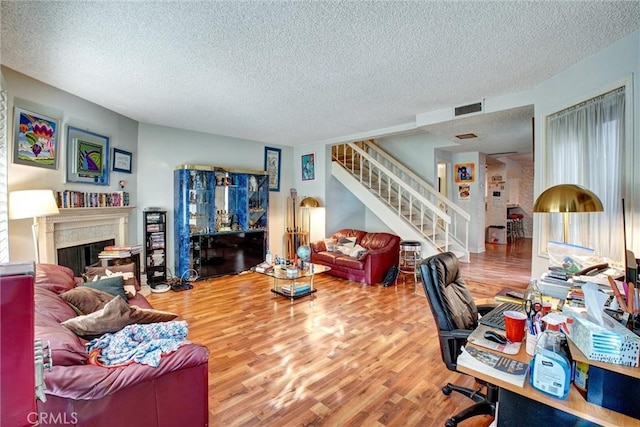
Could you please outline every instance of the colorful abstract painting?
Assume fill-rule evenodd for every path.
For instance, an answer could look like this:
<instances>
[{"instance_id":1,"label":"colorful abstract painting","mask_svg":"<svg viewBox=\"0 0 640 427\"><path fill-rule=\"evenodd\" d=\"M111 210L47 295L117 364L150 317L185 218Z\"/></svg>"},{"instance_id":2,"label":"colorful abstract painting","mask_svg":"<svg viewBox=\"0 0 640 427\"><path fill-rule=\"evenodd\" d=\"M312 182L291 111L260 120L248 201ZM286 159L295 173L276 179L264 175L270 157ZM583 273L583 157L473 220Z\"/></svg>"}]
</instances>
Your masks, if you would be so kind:
<instances>
[{"instance_id":1,"label":"colorful abstract painting","mask_svg":"<svg viewBox=\"0 0 640 427\"><path fill-rule=\"evenodd\" d=\"M109 138L96 133L70 126L67 126L67 137L68 141L67 152L67 182L72 182L85 183L99 185L109 185L109 167L108 162L109 154Z\"/></svg>"},{"instance_id":2,"label":"colorful abstract painting","mask_svg":"<svg viewBox=\"0 0 640 427\"><path fill-rule=\"evenodd\" d=\"M77 158L78 166L78 173L84 176L98 176L102 175L102 160L104 155L102 145L92 143L86 141L78 140Z\"/></svg>"},{"instance_id":3,"label":"colorful abstract painting","mask_svg":"<svg viewBox=\"0 0 640 427\"><path fill-rule=\"evenodd\" d=\"M40 114L31 112L15 106L14 115L14 163L53 169L57 169L58 137L58 121Z\"/></svg>"}]
</instances>

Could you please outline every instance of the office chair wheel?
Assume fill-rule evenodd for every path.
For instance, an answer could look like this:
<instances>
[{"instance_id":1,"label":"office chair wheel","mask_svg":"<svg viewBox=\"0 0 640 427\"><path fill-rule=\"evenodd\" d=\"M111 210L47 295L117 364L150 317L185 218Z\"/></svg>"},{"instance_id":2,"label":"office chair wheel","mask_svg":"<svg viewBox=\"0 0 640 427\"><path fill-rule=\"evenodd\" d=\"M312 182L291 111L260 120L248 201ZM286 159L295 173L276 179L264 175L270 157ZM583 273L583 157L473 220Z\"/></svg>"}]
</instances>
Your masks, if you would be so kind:
<instances>
[{"instance_id":1,"label":"office chair wheel","mask_svg":"<svg viewBox=\"0 0 640 427\"><path fill-rule=\"evenodd\" d=\"M448 385L443 387L442 386L442 390L443 394L447 396L451 394L452 390Z\"/></svg>"},{"instance_id":2,"label":"office chair wheel","mask_svg":"<svg viewBox=\"0 0 640 427\"><path fill-rule=\"evenodd\" d=\"M456 420L452 418L445 422L445 427L457 427L458 424Z\"/></svg>"}]
</instances>

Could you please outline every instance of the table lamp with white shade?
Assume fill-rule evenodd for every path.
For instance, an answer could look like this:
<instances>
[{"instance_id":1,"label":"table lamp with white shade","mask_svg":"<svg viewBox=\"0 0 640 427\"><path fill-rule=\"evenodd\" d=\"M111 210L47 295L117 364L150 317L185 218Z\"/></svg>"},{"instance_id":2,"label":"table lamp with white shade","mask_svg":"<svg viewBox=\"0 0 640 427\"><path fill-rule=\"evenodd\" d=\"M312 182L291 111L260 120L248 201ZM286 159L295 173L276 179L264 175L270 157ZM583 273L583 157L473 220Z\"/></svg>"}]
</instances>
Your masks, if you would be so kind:
<instances>
[{"instance_id":1,"label":"table lamp with white shade","mask_svg":"<svg viewBox=\"0 0 640 427\"><path fill-rule=\"evenodd\" d=\"M39 234L38 217L53 215L58 214L59 212L52 190L22 190L10 192L9 197L9 219L14 219L33 218L32 231L35 250L35 261L39 264L39 249L38 236Z\"/></svg>"}]
</instances>

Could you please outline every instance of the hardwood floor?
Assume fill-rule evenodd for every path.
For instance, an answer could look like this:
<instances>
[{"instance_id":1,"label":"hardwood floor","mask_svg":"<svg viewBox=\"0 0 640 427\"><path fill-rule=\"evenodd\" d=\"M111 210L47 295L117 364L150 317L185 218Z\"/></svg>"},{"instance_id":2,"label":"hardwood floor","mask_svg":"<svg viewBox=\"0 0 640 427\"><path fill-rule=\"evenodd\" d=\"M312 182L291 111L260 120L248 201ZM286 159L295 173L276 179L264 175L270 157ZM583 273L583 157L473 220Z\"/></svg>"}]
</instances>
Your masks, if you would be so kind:
<instances>
[{"instance_id":1,"label":"hardwood floor","mask_svg":"<svg viewBox=\"0 0 640 427\"><path fill-rule=\"evenodd\" d=\"M426 299L415 293L412 274L401 278L396 287L370 286L334 278L325 274L317 275L315 282L318 291L313 298L306 297L293 302L270 293L271 280L254 272L196 282L193 290L150 295L149 300L155 308L179 313L190 325L189 339L210 348L209 371L209 422L211 426L314 426L441 426L448 417L471 404L471 400L457 394L443 395L441 388L447 381L472 387L474 380L468 376L448 371L441 360L437 334ZM485 253L471 256L471 263L462 265L463 274L474 297L491 297L503 287L524 289L528 283L531 260L531 239L514 245L488 245ZM491 417L476 417L459 425L463 427L490 425Z\"/></svg>"}]
</instances>

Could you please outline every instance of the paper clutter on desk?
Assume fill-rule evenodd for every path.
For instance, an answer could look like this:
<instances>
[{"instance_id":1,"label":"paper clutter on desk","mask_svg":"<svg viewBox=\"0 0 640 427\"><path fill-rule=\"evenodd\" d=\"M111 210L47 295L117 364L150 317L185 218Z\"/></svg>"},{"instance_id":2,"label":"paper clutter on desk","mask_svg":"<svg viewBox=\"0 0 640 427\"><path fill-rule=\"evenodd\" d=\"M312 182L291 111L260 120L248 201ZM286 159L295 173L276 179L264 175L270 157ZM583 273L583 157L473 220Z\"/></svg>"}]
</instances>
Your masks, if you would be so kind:
<instances>
[{"instance_id":1,"label":"paper clutter on desk","mask_svg":"<svg viewBox=\"0 0 640 427\"><path fill-rule=\"evenodd\" d=\"M605 293L601 292L596 284L591 282L587 282L582 287L584 295L584 300L587 311L587 318L591 321L599 325L604 326L605 322L603 317L604 313L604 307L609 297Z\"/></svg>"}]
</instances>

